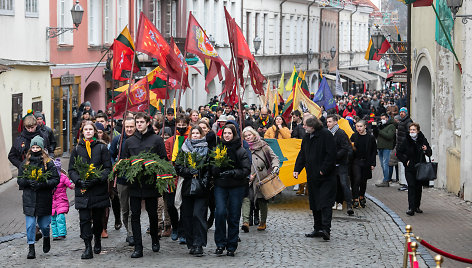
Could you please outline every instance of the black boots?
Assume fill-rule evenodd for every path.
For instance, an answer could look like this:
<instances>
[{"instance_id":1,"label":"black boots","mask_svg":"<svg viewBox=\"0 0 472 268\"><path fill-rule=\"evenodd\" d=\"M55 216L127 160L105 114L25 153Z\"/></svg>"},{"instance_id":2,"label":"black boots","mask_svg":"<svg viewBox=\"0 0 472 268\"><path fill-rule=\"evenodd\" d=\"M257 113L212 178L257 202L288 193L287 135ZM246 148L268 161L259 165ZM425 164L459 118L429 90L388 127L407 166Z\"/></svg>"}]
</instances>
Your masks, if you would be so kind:
<instances>
[{"instance_id":1,"label":"black boots","mask_svg":"<svg viewBox=\"0 0 472 268\"><path fill-rule=\"evenodd\" d=\"M92 245L91 240L87 240L89 241L84 241L85 243L85 249L82 255L81 254L81 259L92 259L93 257L92 249Z\"/></svg>"},{"instance_id":2,"label":"black boots","mask_svg":"<svg viewBox=\"0 0 472 268\"><path fill-rule=\"evenodd\" d=\"M152 251L155 252L159 252L160 248L159 238L157 237L151 237L152 239Z\"/></svg>"},{"instance_id":3,"label":"black boots","mask_svg":"<svg viewBox=\"0 0 472 268\"><path fill-rule=\"evenodd\" d=\"M35 245L33 244L29 244L29 250L28 252L27 259L35 259Z\"/></svg>"},{"instance_id":4,"label":"black boots","mask_svg":"<svg viewBox=\"0 0 472 268\"><path fill-rule=\"evenodd\" d=\"M100 235L94 237L94 244L93 251L95 254L99 254L101 251L101 239Z\"/></svg>"},{"instance_id":5,"label":"black boots","mask_svg":"<svg viewBox=\"0 0 472 268\"><path fill-rule=\"evenodd\" d=\"M254 213L254 224L255 226L259 225L260 221L259 216L259 209L256 207L255 206Z\"/></svg>"},{"instance_id":6,"label":"black boots","mask_svg":"<svg viewBox=\"0 0 472 268\"><path fill-rule=\"evenodd\" d=\"M143 257L143 246L141 245L135 245L135 247L134 251L131 256L131 258L139 258Z\"/></svg>"},{"instance_id":7,"label":"black boots","mask_svg":"<svg viewBox=\"0 0 472 268\"><path fill-rule=\"evenodd\" d=\"M43 240L43 251L44 253L48 253L49 252L51 247L50 244L50 237L44 237Z\"/></svg>"}]
</instances>

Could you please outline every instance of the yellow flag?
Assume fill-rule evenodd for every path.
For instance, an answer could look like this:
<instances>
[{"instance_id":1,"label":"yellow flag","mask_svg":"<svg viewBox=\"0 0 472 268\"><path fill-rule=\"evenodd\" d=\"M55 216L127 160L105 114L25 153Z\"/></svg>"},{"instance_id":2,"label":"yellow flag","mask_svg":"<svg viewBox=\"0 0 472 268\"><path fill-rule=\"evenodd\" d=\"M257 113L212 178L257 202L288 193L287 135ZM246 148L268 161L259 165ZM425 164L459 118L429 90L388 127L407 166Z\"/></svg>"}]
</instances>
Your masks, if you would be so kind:
<instances>
[{"instance_id":1,"label":"yellow flag","mask_svg":"<svg viewBox=\"0 0 472 268\"><path fill-rule=\"evenodd\" d=\"M345 131L349 138L351 138L351 137L354 132L351 127L347 119L342 118L338 120L338 124L339 128L340 128Z\"/></svg>"},{"instance_id":2,"label":"yellow flag","mask_svg":"<svg viewBox=\"0 0 472 268\"><path fill-rule=\"evenodd\" d=\"M294 83L294 78L297 72L295 67L294 65L294 69L289 80L288 81L286 86L285 87L286 91L292 91L292 90Z\"/></svg>"},{"instance_id":3,"label":"yellow flag","mask_svg":"<svg viewBox=\"0 0 472 268\"><path fill-rule=\"evenodd\" d=\"M282 75L279 83L278 92L281 96L283 96L284 82L284 74L282 71Z\"/></svg>"},{"instance_id":4,"label":"yellow flag","mask_svg":"<svg viewBox=\"0 0 472 268\"><path fill-rule=\"evenodd\" d=\"M301 91L300 83L297 83L297 84L294 91L295 91L293 101L293 110L299 110L302 114L306 111L320 119L322 113L321 108L304 94L302 90Z\"/></svg>"},{"instance_id":5,"label":"yellow flag","mask_svg":"<svg viewBox=\"0 0 472 268\"><path fill-rule=\"evenodd\" d=\"M174 115L174 120L176 117L177 112L176 107L176 101L175 96L173 100Z\"/></svg>"}]
</instances>

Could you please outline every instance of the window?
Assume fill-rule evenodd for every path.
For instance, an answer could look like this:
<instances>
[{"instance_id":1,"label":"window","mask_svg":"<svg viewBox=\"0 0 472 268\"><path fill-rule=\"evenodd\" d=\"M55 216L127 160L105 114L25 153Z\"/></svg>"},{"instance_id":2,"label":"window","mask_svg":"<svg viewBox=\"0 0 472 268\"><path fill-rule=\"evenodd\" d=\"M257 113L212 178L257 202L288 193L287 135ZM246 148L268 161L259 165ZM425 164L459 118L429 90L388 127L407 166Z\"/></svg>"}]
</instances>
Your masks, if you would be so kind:
<instances>
[{"instance_id":1,"label":"window","mask_svg":"<svg viewBox=\"0 0 472 268\"><path fill-rule=\"evenodd\" d=\"M0 0L0 15L14 15L14 1L12 0Z\"/></svg>"},{"instance_id":2,"label":"window","mask_svg":"<svg viewBox=\"0 0 472 268\"><path fill-rule=\"evenodd\" d=\"M67 0L58 0L57 7L57 27L69 27L67 28L73 27L72 17L70 14L70 10L72 7L72 2ZM57 41L59 45L73 45L73 33L69 32L65 32L65 33L60 35L57 37Z\"/></svg>"},{"instance_id":3,"label":"window","mask_svg":"<svg viewBox=\"0 0 472 268\"><path fill-rule=\"evenodd\" d=\"M278 14L274 14L274 31L273 29L274 35L274 54L279 54L280 50L279 52L280 39L279 41L280 35L280 21L279 16Z\"/></svg>"},{"instance_id":4,"label":"window","mask_svg":"<svg viewBox=\"0 0 472 268\"><path fill-rule=\"evenodd\" d=\"M198 3L199 5L198 0L193 0L193 12L192 12L194 17L198 19L198 9L199 11L198 5Z\"/></svg>"},{"instance_id":5,"label":"window","mask_svg":"<svg viewBox=\"0 0 472 268\"><path fill-rule=\"evenodd\" d=\"M143 10L143 0L137 0L135 1L136 5L135 22L135 31L137 34L138 30L140 17L140 15Z\"/></svg>"},{"instance_id":6,"label":"window","mask_svg":"<svg viewBox=\"0 0 472 268\"><path fill-rule=\"evenodd\" d=\"M37 17L39 16L38 11L38 0L25 0L25 16L28 17Z\"/></svg>"},{"instance_id":7,"label":"window","mask_svg":"<svg viewBox=\"0 0 472 268\"><path fill-rule=\"evenodd\" d=\"M177 23L177 3L176 1L172 1L171 12L172 12L171 15L172 20L171 23L172 23L171 28L171 36L176 37Z\"/></svg>"},{"instance_id":8,"label":"window","mask_svg":"<svg viewBox=\"0 0 472 268\"><path fill-rule=\"evenodd\" d=\"M104 7L103 12L104 22L103 20L104 26L104 43L107 44L111 44L113 41L113 25L111 15L112 17L112 5L111 0L105 0L103 1Z\"/></svg>"},{"instance_id":9,"label":"window","mask_svg":"<svg viewBox=\"0 0 472 268\"><path fill-rule=\"evenodd\" d=\"M101 31L102 27L101 10L101 0L89 0L88 3L88 42L90 46L99 46L101 43Z\"/></svg>"},{"instance_id":10,"label":"window","mask_svg":"<svg viewBox=\"0 0 472 268\"><path fill-rule=\"evenodd\" d=\"M155 25L160 32L161 30L161 2L160 0L156 0L155 2L155 6L154 19Z\"/></svg>"},{"instance_id":11,"label":"window","mask_svg":"<svg viewBox=\"0 0 472 268\"><path fill-rule=\"evenodd\" d=\"M125 28L124 27L128 24L128 11L127 0L119 0L118 3L117 12L118 10L118 30L121 31Z\"/></svg>"}]
</instances>

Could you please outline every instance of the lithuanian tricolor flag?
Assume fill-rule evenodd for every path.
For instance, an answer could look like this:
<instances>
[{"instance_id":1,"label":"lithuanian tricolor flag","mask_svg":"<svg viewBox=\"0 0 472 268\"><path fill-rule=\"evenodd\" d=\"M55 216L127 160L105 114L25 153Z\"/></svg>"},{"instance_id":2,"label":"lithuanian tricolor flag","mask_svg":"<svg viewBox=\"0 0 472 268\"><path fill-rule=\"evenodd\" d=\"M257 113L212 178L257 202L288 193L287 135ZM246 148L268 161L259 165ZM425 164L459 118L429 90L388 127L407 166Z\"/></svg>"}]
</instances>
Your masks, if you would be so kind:
<instances>
[{"instance_id":1,"label":"lithuanian tricolor flag","mask_svg":"<svg viewBox=\"0 0 472 268\"><path fill-rule=\"evenodd\" d=\"M380 49L376 50L373 47L373 43L371 38L365 55L365 59L368 60L374 60L378 61L380 60L382 56L378 54L382 54L386 53L391 46L387 39L386 40L385 36L382 36L382 41Z\"/></svg>"},{"instance_id":2,"label":"lithuanian tricolor flag","mask_svg":"<svg viewBox=\"0 0 472 268\"><path fill-rule=\"evenodd\" d=\"M118 41L119 41L129 48L133 51L135 51L135 47L134 43L127 26L125 26L125 27L116 39ZM135 65L139 67L140 69L140 63L136 55L135 58Z\"/></svg>"}]
</instances>

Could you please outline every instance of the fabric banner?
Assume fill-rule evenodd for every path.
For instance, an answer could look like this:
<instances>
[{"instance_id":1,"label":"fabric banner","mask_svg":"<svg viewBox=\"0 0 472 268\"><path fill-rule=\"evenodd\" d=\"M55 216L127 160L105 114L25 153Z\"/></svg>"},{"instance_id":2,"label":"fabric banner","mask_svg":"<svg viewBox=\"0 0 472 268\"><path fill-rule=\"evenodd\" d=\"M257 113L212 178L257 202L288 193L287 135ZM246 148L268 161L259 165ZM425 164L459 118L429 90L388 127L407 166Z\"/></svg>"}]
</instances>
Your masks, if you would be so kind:
<instances>
[{"instance_id":1,"label":"fabric banner","mask_svg":"<svg viewBox=\"0 0 472 268\"><path fill-rule=\"evenodd\" d=\"M451 35L452 30L453 32L454 25L454 21L450 9L448 8L446 0L436 0L436 7L438 15L436 19L435 39L438 44L449 50L453 53L453 49L448 41L448 40L452 40ZM442 30L439 20L442 22L445 31Z\"/></svg>"},{"instance_id":2,"label":"fabric banner","mask_svg":"<svg viewBox=\"0 0 472 268\"><path fill-rule=\"evenodd\" d=\"M280 166L279 177L286 187L292 186L298 184L306 182L307 178L305 169L300 173L298 179L294 179L293 175L296 159L301 148L301 139L264 139L269 145L274 152L278 157L280 162Z\"/></svg>"}]
</instances>

